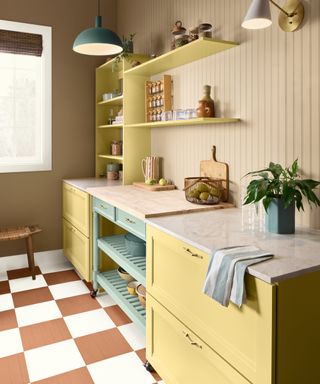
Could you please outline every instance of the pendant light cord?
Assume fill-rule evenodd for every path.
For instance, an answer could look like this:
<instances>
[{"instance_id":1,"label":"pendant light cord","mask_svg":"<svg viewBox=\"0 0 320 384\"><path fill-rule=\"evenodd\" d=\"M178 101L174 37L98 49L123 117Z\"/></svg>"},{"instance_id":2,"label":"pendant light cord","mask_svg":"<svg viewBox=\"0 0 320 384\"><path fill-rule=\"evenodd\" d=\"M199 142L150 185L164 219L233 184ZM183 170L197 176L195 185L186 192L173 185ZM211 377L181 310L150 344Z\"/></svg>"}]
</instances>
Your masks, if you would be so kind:
<instances>
[{"instance_id":1,"label":"pendant light cord","mask_svg":"<svg viewBox=\"0 0 320 384\"><path fill-rule=\"evenodd\" d=\"M100 16L100 0L98 0L98 16Z\"/></svg>"}]
</instances>

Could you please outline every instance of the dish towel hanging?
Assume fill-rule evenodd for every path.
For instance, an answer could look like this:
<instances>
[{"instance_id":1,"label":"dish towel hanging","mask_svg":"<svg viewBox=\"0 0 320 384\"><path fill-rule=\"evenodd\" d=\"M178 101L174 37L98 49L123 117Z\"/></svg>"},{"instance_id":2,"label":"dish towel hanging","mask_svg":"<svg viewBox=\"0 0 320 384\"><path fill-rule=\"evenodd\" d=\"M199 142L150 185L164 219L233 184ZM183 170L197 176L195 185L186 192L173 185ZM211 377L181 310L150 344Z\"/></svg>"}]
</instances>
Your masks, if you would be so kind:
<instances>
[{"instance_id":1,"label":"dish towel hanging","mask_svg":"<svg viewBox=\"0 0 320 384\"><path fill-rule=\"evenodd\" d=\"M244 280L245 273L248 266L267 260L273 257L273 255L255 246L238 246L234 247L222 248L213 253L209 265L203 288L203 292L224 306L228 307L230 300L239 307L245 302L246 294Z\"/></svg>"}]
</instances>

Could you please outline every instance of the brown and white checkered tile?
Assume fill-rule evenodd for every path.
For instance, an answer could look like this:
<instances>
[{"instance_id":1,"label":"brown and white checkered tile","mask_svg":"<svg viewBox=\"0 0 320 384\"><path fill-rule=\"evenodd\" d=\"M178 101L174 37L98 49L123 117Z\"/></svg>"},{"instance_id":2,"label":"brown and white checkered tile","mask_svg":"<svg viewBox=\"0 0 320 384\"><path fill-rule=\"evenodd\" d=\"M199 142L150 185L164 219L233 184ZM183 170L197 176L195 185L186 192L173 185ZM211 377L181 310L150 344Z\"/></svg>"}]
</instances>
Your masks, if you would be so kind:
<instances>
[{"instance_id":1,"label":"brown and white checkered tile","mask_svg":"<svg viewBox=\"0 0 320 384\"><path fill-rule=\"evenodd\" d=\"M91 285L82 281L77 273L60 260L61 271L51 263L44 274L37 266L37 280L31 280L29 270L25 268L16 269L1 273L0 288L0 384L89 384L93 383L128 384L148 384L163 383L158 374L147 372L142 364L145 360L145 335L116 304L108 294L92 299L89 294Z\"/></svg>"}]
</instances>

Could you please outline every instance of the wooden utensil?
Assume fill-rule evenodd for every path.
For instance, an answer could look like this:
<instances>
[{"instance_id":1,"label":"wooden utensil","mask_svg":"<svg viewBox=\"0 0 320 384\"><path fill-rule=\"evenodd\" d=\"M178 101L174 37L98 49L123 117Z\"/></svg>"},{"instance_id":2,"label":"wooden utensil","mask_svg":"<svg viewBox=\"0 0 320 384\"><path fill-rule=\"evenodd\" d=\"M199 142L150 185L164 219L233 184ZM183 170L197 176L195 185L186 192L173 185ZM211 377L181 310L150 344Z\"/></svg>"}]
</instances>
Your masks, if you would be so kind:
<instances>
[{"instance_id":1,"label":"wooden utensil","mask_svg":"<svg viewBox=\"0 0 320 384\"><path fill-rule=\"evenodd\" d=\"M229 169L228 164L216 161L216 146L212 146L212 160L204 160L200 161L200 175L202 176L214 178L218 178L223 180L222 184L224 189L221 200L224 201L228 201L229 193Z\"/></svg>"}]
</instances>

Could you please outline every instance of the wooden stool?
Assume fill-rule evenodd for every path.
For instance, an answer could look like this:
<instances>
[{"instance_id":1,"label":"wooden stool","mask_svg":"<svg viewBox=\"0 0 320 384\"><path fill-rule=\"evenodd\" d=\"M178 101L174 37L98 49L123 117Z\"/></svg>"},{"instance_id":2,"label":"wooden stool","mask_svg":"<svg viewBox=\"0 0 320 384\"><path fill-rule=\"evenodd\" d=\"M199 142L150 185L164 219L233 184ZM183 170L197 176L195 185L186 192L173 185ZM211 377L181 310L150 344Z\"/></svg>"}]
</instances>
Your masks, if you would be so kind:
<instances>
[{"instance_id":1,"label":"wooden stool","mask_svg":"<svg viewBox=\"0 0 320 384\"><path fill-rule=\"evenodd\" d=\"M0 229L0 241L9 241L22 239L26 239L26 244L28 260L29 269L31 270L32 278L34 281L36 277L35 274L35 269L34 256L32 240L32 235L36 234L41 232L43 230L37 225L32 225L28 226L24 226L12 228Z\"/></svg>"}]
</instances>

